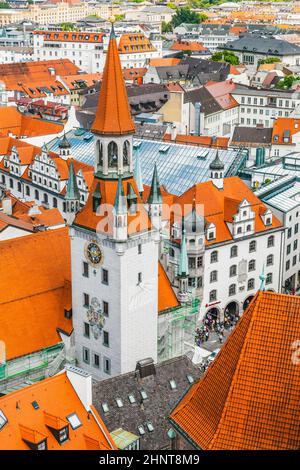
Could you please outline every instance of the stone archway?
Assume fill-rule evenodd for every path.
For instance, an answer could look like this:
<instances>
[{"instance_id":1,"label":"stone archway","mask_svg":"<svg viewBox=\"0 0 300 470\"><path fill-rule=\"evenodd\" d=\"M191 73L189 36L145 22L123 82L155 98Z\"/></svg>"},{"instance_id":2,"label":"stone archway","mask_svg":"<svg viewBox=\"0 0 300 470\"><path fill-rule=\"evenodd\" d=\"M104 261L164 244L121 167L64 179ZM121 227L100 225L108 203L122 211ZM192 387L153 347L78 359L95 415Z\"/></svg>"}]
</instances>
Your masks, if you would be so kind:
<instances>
[{"instance_id":1,"label":"stone archway","mask_svg":"<svg viewBox=\"0 0 300 470\"><path fill-rule=\"evenodd\" d=\"M245 300L243 304L243 311L245 311L248 307L254 297L254 295L249 295L251 296L248 296Z\"/></svg>"},{"instance_id":2,"label":"stone archway","mask_svg":"<svg viewBox=\"0 0 300 470\"><path fill-rule=\"evenodd\" d=\"M235 301L231 301L226 307L224 310L224 319L232 320L239 316L239 306L237 302Z\"/></svg>"},{"instance_id":3,"label":"stone archway","mask_svg":"<svg viewBox=\"0 0 300 470\"><path fill-rule=\"evenodd\" d=\"M211 323L215 323L216 321L220 321L220 315L221 317L220 311L218 308L214 307L211 307L206 313L204 317L204 321L207 320Z\"/></svg>"}]
</instances>

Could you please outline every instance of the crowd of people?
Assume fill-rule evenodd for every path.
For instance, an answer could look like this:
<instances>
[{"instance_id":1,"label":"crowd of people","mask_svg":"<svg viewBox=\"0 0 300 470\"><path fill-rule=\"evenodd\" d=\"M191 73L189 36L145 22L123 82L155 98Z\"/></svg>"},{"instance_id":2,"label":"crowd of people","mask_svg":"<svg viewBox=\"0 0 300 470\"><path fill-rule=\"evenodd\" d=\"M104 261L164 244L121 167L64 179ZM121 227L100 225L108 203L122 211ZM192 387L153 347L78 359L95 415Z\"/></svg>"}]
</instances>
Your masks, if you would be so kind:
<instances>
[{"instance_id":1,"label":"crowd of people","mask_svg":"<svg viewBox=\"0 0 300 470\"><path fill-rule=\"evenodd\" d=\"M239 319L239 314L227 315L224 316L224 321L220 321L220 319L212 316L211 314L207 314L203 321L202 325L196 329L195 334L195 342L197 346L200 346L207 341L211 339L212 334L217 335L220 344L224 343L225 335L225 330L231 332L235 326Z\"/></svg>"}]
</instances>

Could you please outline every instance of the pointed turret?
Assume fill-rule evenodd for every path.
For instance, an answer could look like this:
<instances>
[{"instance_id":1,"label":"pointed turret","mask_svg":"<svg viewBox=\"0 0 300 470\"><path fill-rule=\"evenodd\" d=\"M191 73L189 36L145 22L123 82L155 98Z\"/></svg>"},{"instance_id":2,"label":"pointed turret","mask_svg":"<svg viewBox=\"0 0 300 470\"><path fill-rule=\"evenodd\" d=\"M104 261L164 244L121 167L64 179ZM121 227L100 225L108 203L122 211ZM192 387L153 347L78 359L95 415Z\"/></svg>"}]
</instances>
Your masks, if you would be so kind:
<instances>
[{"instance_id":1,"label":"pointed turret","mask_svg":"<svg viewBox=\"0 0 300 470\"><path fill-rule=\"evenodd\" d=\"M80 200L80 194L77 183L73 160L70 163L69 170L69 174L65 199L68 200Z\"/></svg>"},{"instance_id":2,"label":"pointed turret","mask_svg":"<svg viewBox=\"0 0 300 470\"><path fill-rule=\"evenodd\" d=\"M116 196L114 206L114 208L116 212L116 214L123 214L127 213L127 208L126 201L123 188L122 180L121 176L119 176L118 181Z\"/></svg>"},{"instance_id":3,"label":"pointed turret","mask_svg":"<svg viewBox=\"0 0 300 470\"><path fill-rule=\"evenodd\" d=\"M66 188L65 203L66 221L68 225L71 225L74 219L76 214L80 208L80 193L78 188L76 175L74 167L73 160L71 160L69 168L69 175Z\"/></svg>"},{"instance_id":4,"label":"pointed turret","mask_svg":"<svg viewBox=\"0 0 300 470\"><path fill-rule=\"evenodd\" d=\"M99 134L107 134L112 135L131 134L135 132L135 127L131 116L125 84L123 77L120 59L118 52L118 47L113 25L112 23L110 38L107 53L100 93L98 106L94 122L92 126L92 132Z\"/></svg>"},{"instance_id":5,"label":"pointed turret","mask_svg":"<svg viewBox=\"0 0 300 470\"><path fill-rule=\"evenodd\" d=\"M223 181L224 175L224 164L220 159L218 150L217 149L216 154L214 159L209 166L211 179L214 185L219 189L223 189L224 185L224 179Z\"/></svg>"},{"instance_id":6,"label":"pointed turret","mask_svg":"<svg viewBox=\"0 0 300 470\"><path fill-rule=\"evenodd\" d=\"M60 141L58 146L59 148L59 153L61 157L65 157L70 155L71 145L66 136L65 131L63 137Z\"/></svg>"},{"instance_id":7,"label":"pointed turret","mask_svg":"<svg viewBox=\"0 0 300 470\"><path fill-rule=\"evenodd\" d=\"M97 213L97 210L101 203L102 197L100 183L98 182L96 186L95 190L93 194L93 212Z\"/></svg>"},{"instance_id":8,"label":"pointed turret","mask_svg":"<svg viewBox=\"0 0 300 470\"><path fill-rule=\"evenodd\" d=\"M152 180L150 193L147 201L149 205L152 204L162 204L162 198L161 193L158 176L157 167L155 162Z\"/></svg>"},{"instance_id":9,"label":"pointed turret","mask_svg":"<svg viewBox=\"0 0 300 470\"><path fill-rule=\"evenodd\" d=\"M128 207L129 211L131 214L136 213L137 205L137 197L136 193L135 193L131 183L127 183L127 199Z\"/></svg>"},{"instance_id":10,"label":"pointed turret","mask_svg":"<svg viewBox=\"0 0 300 470\"><path fill-rule=\"evenodd\" d=\"M139 150L137 150L136 155L134 171L134 177L137 184L138 190L140 194L141 196L143 192L144 191L142 175L140 159L139 152Z\"/></svg>"}]
</instances>

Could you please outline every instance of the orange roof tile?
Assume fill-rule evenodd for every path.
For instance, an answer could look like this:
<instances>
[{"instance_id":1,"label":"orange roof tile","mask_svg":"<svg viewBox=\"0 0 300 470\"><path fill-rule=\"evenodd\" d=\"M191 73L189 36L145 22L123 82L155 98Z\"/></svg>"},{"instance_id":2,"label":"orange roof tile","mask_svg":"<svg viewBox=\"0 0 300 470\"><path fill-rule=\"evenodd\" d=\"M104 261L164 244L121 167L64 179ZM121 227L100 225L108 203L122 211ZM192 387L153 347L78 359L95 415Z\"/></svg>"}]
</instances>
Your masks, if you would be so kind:
<instances>
[{"instance_id":1,"label":"orange roof tile","mask_svg":"<svg viewBox=\"0 0 300 470\"><path fill-rule=\"evenodd\" d=\"M86 227L95 231L99 228L98 224L105 220L109 220L110 223L105 227L105 233L112 234L112 209L114 205L117 190L118 180L110 180L98 179L94 177L89 196L85 206L82 209L76 216L74 223L76 225ZM151 229L151 223L147 213L143 206L141 198L138 191L137 185L133 177L122 179L125 198L128 191L128 183L130 183L137 197L138 206L138 210L136 214L128 214L128 234L131 235L140 231ZM100 190L102 197L101 202L101 206L106 208L104 215L93 212L93 194L98 184L100 184Z\"/></svg>"},{"instance_id":2,"label":"orange roof tile","mask_svg":"<svg viewBox=\"0 0 300 470\"><path fill-rule=\"evenodd\" d=\"M281 227L281 223L273 214L271 226L265 226L261 217L261 210L266 210L266 206L262 203L239 177L232 177L224 178L224 190L217 189L211 181L206 182L195 185L183 194L173 200L174 206L180 205L184 214L186 211L186 207L190 208L195 200L196 204L202 208L202 213L198 215L204 216L207 223L214 223L216 226L216 238L211 241L206 240L206 244L212 244L232 240L232 235L227 225L226 221L232 221L232 217L237 211L238 205L246 198L255 214L255 231L256 233Z\"/></svg>"},{"instance_id":3,"label":"orange roof tile","mask_svg":"<svg viewBox=\"0 0 300 470\"><path fill-rule=\"evenodd\" d=\"M121 35L118 48L119 53L124 54L153 52L157 50L156 49L148 38L142 33L126 33Z\"/></svg>"},{"instance_id":4,"label":"orange roof tile","mask_svg":"<svg viewBox=\"0 0 300 470\"><path fill-rule=\"evenodd\" d=\"M92 86L93 85L97 82L101 81L103 74L98 72L99 73L89 73L83 74L69 75L61 77L63 82L67 85L70 90L76 90L76 89L80 90L82 88L80 83L84 82L86 87Z\"/></svg>"},{"instance_id":5,"label":"orange roof tile","mask_svg":"<svg viewBox=\"0 0 300 470\"><path fill-rule=\"evenodd\" d=\"M163 268L160 262L158 264L158 309L159 313L172 308L179 306L179 303L175 294L172 287L168 277Z\"/></svg>"},{"instance_id":6,"label":"orange roof tile","mask_svg":"<svg viewBox=\"0 0 300 470\"><path fill-rule=\"evenodd\" d=\"M295 134L300 132L300 119L290 118L277 118L273 124L272 139L272 143L276 145L280 144L287 145L292 145L292 136Z\"/></svg>"},{"instance_id":7,"label":"orange roof tile","mask_svg":"<svg viewBox=\"0 0 300 470\"><path fill-rule=\"evenodd\" d=\"M16 107L10 106L8 107L0 107L0 134L7 135L11 133L17 137L30 137L60 133L63 129L63 126L59 124L46 121L29 116L21 114Z\"/></svg>"},{"instance_id":8,"label":"orange roof tile","mask_svg":"<svg viewBox=\"0 0 300 470\"><path fill-rule=\"evenodd\" d=\"M80 31L53 31L38 30L34 31L34 35L42 35L45 42L51 41L58 42L67 42L88 43L97 43L102 44L105 33L96 33Z\"/></svg>"},{"instance_id":9,"label":"orange roof tile","mask_svg":"<svg viewBox=\"0 0 300 470\"><path fill-rule=\"evenodd\" d=\"M0 450L29 450L29 447L24 440L37 444L47 438L47 450L89 450L97 448L97 450L107 450L116 449L115 445L98 413L91 407L92 412L87 412L65 372L54 376L0 398L0 408L8 421L1 430ZM69 438L60 446L48 426L57 429L68 424ZM66 417L76 412L76 414L81 423L80 427L73 430ZM37 402L39 408L35 409L32 405L33 400ZM89 442L95 443L92 447Z\"/></svg>"},{"instance_id":10,"label":"orange roof tile","mask_svg":"<svg viewBox=\"0 0 300 470\"><path fill-rule=\"evenodd\" d=\"M11 90L22 90L22 84L30 84L31 80L33 82L40 81L41 84L45 80L53 79L52 70L54 70L54 74L60 76L73 75L79 72L79 68L68 59L57 59L53 60L30 62L25 62L5 64L1 64L0 73L0 81L5 82L6 89Z\"/></svg>"},{"instance_id":11,"label":"orange roof tile","mask_svg":"<svg viewBox=\"0 0 300 470\"><path fill-rule=\"evenodd\" d=\"M185 144L190 145L213 147L220 148L228 148L229 140L231 139L224 137L217 137L215 141L211 136L200 136L180 134L177 134L174 141L171 138L171 134L165 134L163 138L164 141L171 141L175 143Z\"/></svg>"},{"instance_id":12,"label":"orange roof tile","mask_svg":"<svg viewBox=\"0 0 300 470\"><path fill-rule=\"evenodd\" d=\"M179 64L181 60L182 59L174 58L154 58L149 60L149 66L157 67L170 66L174 66Z\"/></svg>"},{"instance_id":13,"label":"orange roof tile","mask_svg":"<svg viewBox=\"0 0 300 470\"><path fill-rule=\"evenodd\" d=\"M101 134L129 134L135 132L135 127L131 116L126 89L122 73L121 65L114 30L112 25L112 30L109 44L107 54L97 111L92 127L92 131Z\"/></svg>"},{"instance_id":14,"label":"orange roof tile","mask_svg":"<svg viewBox=\"0 0 300 470\"><path fill-rule=\"evenodd\" d=\"M298 362L293 361L293 353L300 336L300 298L276 293L259 291L203 378L193 386L171 414L171 419L177 428L185 433L197 447L202 449L219 450L277 450L300 449L300 434L298 428L300 417L300 371Z\"/></svg>"},{"instance_id":15,"label":"orange roof tile","mask_svg":"<svg viewBox=\"0 0 300 470\"><path fill-rule=\"evenodd\" d=\"M5 343L7 359L10 359L28 354L59 343L61 339L58 333L58 327L69 335L72 331L72 322L64 317L66 302L71 303L66 297L66 290L70 298L71 293L69 284L70 280L70 241L67 228L63 228L39 233L0 242L0 281L1 285L0 298L0 328L2 339Z\"/></svg>"},{"instance_id":16,"label":"orange roof tile","mask_svg":"<svg viewBox=\"0 0 300 470\"><path fill-rule=\"evenodd\" d=\"M202 45L204 44L198 42L192 41L183 41L179 42L180 41L176 42L170 47L170 50L183 51L189 51L196 52L205 51L208 49Z\"/></svg>"}]
</instances>

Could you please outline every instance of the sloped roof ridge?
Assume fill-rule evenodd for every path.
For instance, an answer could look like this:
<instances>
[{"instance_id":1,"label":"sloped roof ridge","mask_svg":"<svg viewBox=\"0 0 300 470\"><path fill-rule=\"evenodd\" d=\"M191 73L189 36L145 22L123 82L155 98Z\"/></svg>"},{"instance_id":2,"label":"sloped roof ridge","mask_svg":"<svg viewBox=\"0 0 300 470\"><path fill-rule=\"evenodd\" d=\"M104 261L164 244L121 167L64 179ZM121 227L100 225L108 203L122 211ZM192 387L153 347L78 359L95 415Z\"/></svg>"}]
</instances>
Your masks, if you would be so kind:
<instances>
[{"instance_id":1,"label":"sloped roof ridge","mask_svg":"<svg viewBox=\"0 0 300 470\"><path fill-rule=\"evenodd\" d=\"M216 431L207 449L212 449L215 441L216 441L219 434L220 430L222 424L225 419L226 413L229 405L228 403L231 396L236 383L240 368L248 346L248 339L252 332L254 323L258 312L261 299L262 295L263 295L261 291L258 291L256 295L252 301L249 307L248 306L250 313L251 317L250 321L239 357L231 383L227 396L220 420L219 421ZM251 304L253 305L252 310L251 308Z\"/></svg>"}]
</instances>

